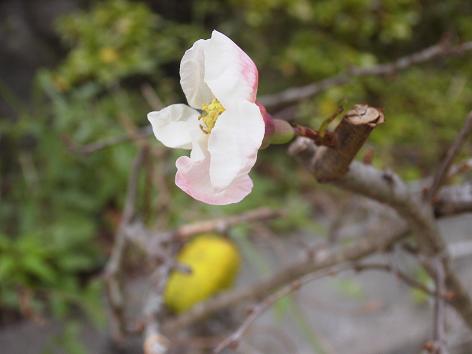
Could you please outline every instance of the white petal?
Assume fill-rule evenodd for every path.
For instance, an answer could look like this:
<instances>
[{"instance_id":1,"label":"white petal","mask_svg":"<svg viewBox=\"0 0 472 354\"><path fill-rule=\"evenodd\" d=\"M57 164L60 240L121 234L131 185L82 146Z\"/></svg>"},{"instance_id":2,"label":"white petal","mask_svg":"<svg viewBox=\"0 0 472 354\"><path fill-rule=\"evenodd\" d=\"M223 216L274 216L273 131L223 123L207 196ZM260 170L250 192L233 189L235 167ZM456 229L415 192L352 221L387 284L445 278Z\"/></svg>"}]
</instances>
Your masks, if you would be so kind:
<instances>
[{"instance_id":1,"label":"white petal","mask_svg":"<svg viewBox=\"0 0 472 354\"><path fill-rule=\"evenodd\" d=\"M211 132L208 143L208 149L211 155L210 168L210 179L212 184L215 188L224 189L240 176L248 174L250 170L256 162L257 154L263 140L265 131L265 125L259 108L256 104L242 101L238 104L234 104L220 116Z\"/></svg>"},{"instance_id":2,"label":"white petal","mask_svg":"<svg viewBox=\"0 0 472 354\"><path fill-rule=\"evenodd\" d=\"M192 107L201 108L202 104L209 103L214 97L204 80L204 50L207 40L202 40L202 39L195 42L193 46L185 52L180 64L180 75L181 79L180 82L183 90L188 102Z\"/></svg>"},{"instance_id":3,"label":"white petal","mask_svg":"<svg viewBox=\"0 0 472 354\"><path fill-rule=\"evenodd\" d=\"M203 47L205 64L204 75L205 82L219 101L227 108L232 102L240 100L246 100L251 102L255 102L257 92L258 78L258 72L254 63L245 52L238 47L233 41L223 34L217 31L213 31L212 36Z\"/></svg>"},{"instance_id":4,"label":"white petal","mask_svg":"<svg viewBox=\"0 0 472 354\"><path fill-rule=\"evenodd\" d=\"M177 160L176 165L178 170L176 175L175 182L178 187L195 199L208 204L215 205L224 205L239 202L251 192L253 185L252 181L248 175L241 176L233 181L226 189L218 191L214 189L210 182L209 173L209 157L207 154L207 158L199 161L194 161L190 158L186 156L181 157Z\"/></svg>"},{"instance_id":5,"label":"white petal","mask_svg":"<svg viewBox=\"0 0 472 354\"><path fill-rule=\"evenodd\" d=\"M147 117L151 124L155 137L166 146L172 148L181 148L188 149L192 148L192 142L201 138L204 134L200 131L198 118L199 112L183 104L175 104L158 111L150 112Z\"/></svg>"},{"instance_id":6,"label":"white petal","mask_svg":"<svg viewBox=\"0 0 472 354\"><path fill-rule=\"evenodd\" d=\"M207 149L208 143L208 135L206 134L202 134L200 138L193 141L192 144L192 150L190 156L193 162L194 161L200 161L208 157L209 156L208 147Z\"/></svg>"}]
</instances>

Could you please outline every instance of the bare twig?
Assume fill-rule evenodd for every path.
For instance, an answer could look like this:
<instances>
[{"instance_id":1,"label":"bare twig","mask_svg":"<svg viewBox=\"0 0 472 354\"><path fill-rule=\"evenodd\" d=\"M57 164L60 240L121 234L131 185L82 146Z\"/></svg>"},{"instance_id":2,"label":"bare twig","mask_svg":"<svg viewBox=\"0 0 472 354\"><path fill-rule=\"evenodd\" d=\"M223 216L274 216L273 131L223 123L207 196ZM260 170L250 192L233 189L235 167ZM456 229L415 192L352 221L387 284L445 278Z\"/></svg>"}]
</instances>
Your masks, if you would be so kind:
<instances>
[{"instance_id":1,"label":"bare twig","mask_svg":"<svg viewBox=\"0 0 472 354\"><path fill-rule=\"evenodd\" d=\"M252 307L248 316L236 330L217 345L213 352L216 354L220 353L225 349L230 347L232 348L236 346L242 337L257 318L261 316L266 311L276 302L281 299L296 291L306 284L313 281L328 276L336 275L339 271L349 269L348 265L344 265L344 267L339 267L336 269L331 269L315 274L310 274L304 277L297 279L286 286L268 296L256 305Z\"/></svg>"},{"instance_id":2,"label":"bare twig","mask_svg":"<svg viewBox=\"0 0 472 354\"><path fill-rule=\"evenodd\" d=\"M151 135L152 131L151 127L145 127L138 130L134 136L130 136L129 134L125 134L112 137L88 144L80 146L75 144L70 141L66 141L67 144L70 150L74 153L82 155L89 155L94 153L129 141L135 139L144 139Z\"/></svg>"},{"instance_id":3,"label":"bare twig","mask_svg":"<svg viewBox=\"0 0 472 354\"><path fill-rule=\"evenodd\" d=\"M272 219L283 215L283 210L275 210L268 208L259 208L237 215L232 215L219 218L202 221L184 225L174 230L156 233L149 230L140 223L136 223L128 225L126 232L128 239L137 245L152 258L160 258L164 257L162 250L162 245L170 243L172 241L177 241L184 242L196 234L208 232L213 232L224 233L230 228L236 225L241 224Z\"/></svg>"},{"instance_id":4,"label":"bare twig","mask_svg":"<svg viewBox=\"0 0 472 354\"><path fill-rule=\"evenodd\" d=\"M345 84L358 77L369 76L379 76L391 74L404 70L414 65L419 64L445 56L460 56L472 50L472 42L466 42L462 44L451 48L447 43L440 43L424 49L418 52L400 58L390 63L381 64L366 68L354 68L350 69L345 72L308 85L294 88L290 88L278 93L260 97L258 101L274 113L281 111L288 106L288 113L287 117L283 114L277 116L277 118L287 118L292 116L293 108L289 106L308 98L316 95L332 87ZM77 146L68 141L69 148L74 152L81 154L86 155L123 143L130 141L133 137L126 135L120 135L82 146ZM142 87L142 91L143 95L153 109L158 109L162 108L162 103L151 87L147 85ZM139 130L139 138L144 139L152 134L152 130L149 126Z\"/></svg>"},{"instance_id":5,"label":"bare twig","mask_svg":"<svg viewBox=\"0 0 472 354\"><path fill-rule=\"evenodd\" d=\"M410 224L418 242L420 249L425 256L434 257L440 256L443 262L448 290L453 291L454 297L451 303L467 325L472 329L472 301L455 273L451 268L447 254L447 250L436 225L431 208L413 195L406 184L396 175L390 172L377 171L374 167L353 162L345 175L332 182L339 187L368 197L391 206ZM300 138L291 145L291 153L299 157L303 164L317 177L317 171L314 167L317 162L312 159L317 148L309 139Z\"/></svg>"},{"instance_id":6,"label":"bare twig","mask_svg":"<svg viewBox=\"0 0 472 354\"><path fill-rule=\"evenodd\" d=\"M70 150L76 154L85 155L89 155L102 150L133 140L141 140L146 138L152 134L152 128L148 126L138 129L133 128L132 132L128 131L127 134L119 135L108 138L84 145L80 146L72 142L71 140L64 137L65 142ZM151 108L157 110L162 108L162 102L154 90L150 85L146 84L141 87L141 92Z\"/></svg>"},{"instance_id":7,"label":"bare twig","mask_svg":"<svg viewBox=\"0 0 472 354\"><path fill-rule=\"evenodd\" d=\"M163 108L163 104L161 100L155 91L150 84L145 84L141 86L141 92L143 96L147 102L150 107L155 110L159 110Z\"/></svg>"},{"instance_id":8,"label":"bare twig","mask_svg":"<svg viewBox=\"0 0 472 354\"><path fill-rule=\"evenodd\" d=\"M392 274L408 286L415 289L419 290L427 295L432 297L436 296L436 292L420 282L401 271L388 264L380 263L361 263L355 265L354 268L357 271L375 270L387 272ZM449 294L445 291L439 294L441 298L447 301L450 299Z\"/></svg>"},{"instance_id":9,"label":"bare twig","mask_svg":"<svg viewBox=\"0 0 472 354\"><path fill-rule=\"evenodd\" d=\"M225 293L199 304L184 314L165 323L166 330L173 332L205 318L218 311L247 301L260 299L289 283L296 277L340 264L340 263L357 261L377 252L385 250L408 235L410 231L406 223L399 218L392 215L394 221L387 228L383 222L381 230L372 230L372 236L357 239L353 245L346 248L333 248L329 250L320 250L312 255L311 261L302 259L292 264L270 277L257 283ZM429 294L434 295L433 291L398 271L393 271L404 282ZM444 294L444 299L451 300L454 294L447 290ZM132 234L139 234L139 232L132 232ZM392 271L389 265L387 270Z\"/></svg>"},{"instance_id":10,"label":"bare twig","mask_svg":"<svg viewBox=\"0 0 472 354\"><path fill-rule=\"evenodd\" d=\"M456 215L461 213L472 212L472 183L462 185L443 187L436 197L433 204L434 214L438 217L442 217L452 215Z\"/></svg>"},{"instance_id":11,"label":"bare twig","mask_svg":"<svg viewBox=\"0 0 472 354\"><path fill-rule=\"evenodd\" d=\"M181 240L185 240L194 235L200 233L210 232L214 231L222 233L226 232L230 228L236 225L258 221L263 221L273 219L281 216L285 213L280 209L276 210L269 208L259 208L237 215L233 215L184 225L175 230L172 237L177 238Z\"/></svg>"},{"instance_id":12,"label":"bare twig","mask_svg":"<svg viewBox=\"0 0 472 354\"><path fill-rule=\"evenodd\" d=\"M443 301L443 303L449 299L443 288L439 293L432 290L423 284L412 278L406 274L394 268L390 265L382 263L372 263L345 263L340 266L326 269L324 272L318 272L314 274L309 274L293 281L286 286L268 296L257 304L252 307L248 316L238 328L230 335L226 338L215 348L214 353L221 353L225 348L236 346L242 337L255 320L259 317L278 300L301 288L301 287L310 282L331 275L335 275L341 271L349 270L360 271L366 271L375 270L387 272L394 274L400 280L410 287L417 289L433 297L438 295Z\"/></svg>"},{"instance_id":13,"label":"bare twig","mask_svg":"<svg viewBox=\"0 0 472 354\"><path fill-rule=\"evenodd\" d=\"M113 337L117 340L121 340L126 331L126 324L124 316L124 298L121 280L121 273L123 262L123 258L126 248L126 235L125 230L127 226L131 221L135 213L135 209L137 194L139 173L146 153L143 148L138 154L133 162L127 188L127 192L122 217L116 233L111 255L105 269L105 277L107 288L107 293L113 321Z\"/></svg>"},{"instance_id":14,"label":"bare twig","mask_svg":"<svg viewBox=\"0 0 472 354\"><path fill-rule=\"evenodd\" d=\"M163 306L163 295L168 278L173 268L173 257L169 256L165 262L159 267L158 272L159 272L158 281L156 285L151 291L146 302L144 310L145 322L143 346L144 354L165 354L169 347L170 343L168 339L160 333L160 316Z\"/></svg>"},{"instance_id":15,"label":"bare twig","mask_svg":"<svg viewBox=\"0 0 472 354\"><path fill-rule=\"evenodd\" d=\"M447 354L445 326L446 319L445 314L445 303L442 295L445 290L445 272L443 266L443 262L438 258L434 258L432 261L432 268L435 269L435 293L433 329L434 354Z\"/></svg>"},{"instance_id":16,"label":"bare twig","mask_svg":"<svg viewBox=\"0 0 472 354\"><path fill-rule=\"evenodd\" d=\"M201 320L220 310L236 304L240 304L246 301L259 300L265 297L296 279L308 274L327 269L346 263L358 261L374 253L388 249L392 244L400 240L406 236L408 230L405 224L401 220L382 233L377 232L367 237L361 238L351 245L346 247L325 248L321 248L308 253L305 257L289 265L277 273L266 279L242 288L236 289L228 293L224 293L197 305L185 313L165 323L166 330L172 332L183 328L191 324Z\"/></svg>"},{"instance_id":17,"label":"bare twig","mask_svg":"<svg viewBox=\"0 0 472 354\"><path fill-rule=\"evenodd\" d=\"M456 156L462 147L468 137L472 131L472 110L468 115L462 128L452 144L448 150L444 159L441 163L439 167L434 176L433 181L428 191L427 196L427 200L432 201L441 186L445 181L448 175L453 161Z\"/></svg>"},{"instance_id":18,"label":"bare twig","mask_svg":"<svg viewBox=\"0 0 472 354\"><path fill-rule=\"evenodd\" d=\"M360 67L350 69L342 73L308 85L299 87L291 88L278 93L260 97L259 100L266 108L274 113L288 106L314 96L332 87L345 84L358 77L389 75L406 69L412 66L433 60L442 57L463 55L467 52L472 50L472 42L467 42L457 46L452 47L447 43L442 42L412 54L399 58L392 62L364 68Z\"/></svg>"},{"instance_id":19,"label":"bare twig","mask_svg":"<svg viewBox=\"0 0 472 354\"><path fill-rule=\"evenodd\" d=\"M317 131L308 127L303 126L294 124L293 129L296 136L309 138L314 141L317 145L322 146L326 146L335 147L337 142L334 140L334 135L330 132L326 132L326 134L321 134Z\"/></svg>"},{"instance_id":20,"label":"bare twig","mask_svg":"<svg viewBox=\"0 0 472 354\"><path fill-rule=\"evenodd\" d=\"M461 174L468 172L472 170L472 157L468 159L463 161L457 164L451 166L449 173L447 177L449 179Z\"/></svg>"}]
</instances>

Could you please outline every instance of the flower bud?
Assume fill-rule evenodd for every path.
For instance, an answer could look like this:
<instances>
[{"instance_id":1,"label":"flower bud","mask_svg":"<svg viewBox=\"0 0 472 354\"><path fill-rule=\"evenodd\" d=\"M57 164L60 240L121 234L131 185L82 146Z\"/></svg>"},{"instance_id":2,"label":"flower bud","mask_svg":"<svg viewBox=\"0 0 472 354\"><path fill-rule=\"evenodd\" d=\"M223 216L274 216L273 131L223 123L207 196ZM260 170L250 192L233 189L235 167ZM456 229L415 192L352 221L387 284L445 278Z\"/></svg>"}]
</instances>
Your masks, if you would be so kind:
<instances>
[{"instance_id":1,"label":"flower bud","mask_svg":"<svg viewBox=\"0 0 472 354\"><path fill-rule=\"evenodd\" d=\"M272 132L269 136L264 138L268 138L268 144L285 144L290 142L294 138L295 134L294 128L287 121L278 119L272 119L272 128L273 126Z\"/></svg>"},{"instance_id":2,"label":"flower bud","mask_svg":"<svg viewBox=\"0 0 472 354\"><path fill-rule=\"evenodd\" d=\"M264 120L265 128L265 135L261 147L263 149L267 147L271 144L284 144L290 142L294 138L295 134L294 128L286 121L278 119L274 119L271 115L261 103L256 102L259 108L261 113Z\"/></svg>"}]
</instances>

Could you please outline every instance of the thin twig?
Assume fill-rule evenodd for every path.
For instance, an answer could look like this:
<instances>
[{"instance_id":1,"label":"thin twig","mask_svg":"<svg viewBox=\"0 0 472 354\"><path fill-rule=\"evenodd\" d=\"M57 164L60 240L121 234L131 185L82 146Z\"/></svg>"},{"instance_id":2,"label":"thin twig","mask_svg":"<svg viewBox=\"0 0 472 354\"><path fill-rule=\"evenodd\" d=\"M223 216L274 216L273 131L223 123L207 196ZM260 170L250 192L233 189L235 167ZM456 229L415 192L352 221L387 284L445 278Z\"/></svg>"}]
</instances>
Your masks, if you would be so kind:
<instances>
[{"instance_id":1,"label":"thin twig","mask_svg":"<svg viewBox=\"0 0 472 354\"><path fill-rule=\"evenodd\" d=\"M191 237L197 234L211 232L223 233L235 225L267 220L282 216L285 213L281 210L276 210L268 208L258 208L247 212L236 215L231 215L222 217L183 225L176 229L164 232L154 232L145 227L141 222L136 222L127 226L126 230L127 238L139 247L153 259L164 259L167 257L163 251L163 246L174 241L185 242Z\"/></svg>"},{"instance_id":2,"label":"thin twig","mask_svg":"<svg viewBox=\"0 0 472 354\"><path fill-rule=\"evenodd\" d=\"M452 268L450 263L446 245L439 232L438 226L435 221L431 205L425 203L415 196L399 176L391 172L380 171L371 166L364 165L357 162L353 162L344 176L338 177L332 183L341 188L350 191L366 196L392 207L409 223L418 243L419 248L425 259L429 257L441 257L446 275L446 282L448 289L454 294L451 304L462 318L468 327L472 329L472 300L457 275ZM313 142L304 138L299 138L291 145L291 153L299 157L301 161L313 174L316 179L319 171L315 168L316 164L317 149ZM324 179L329 171L324 171ZM337 169L333 170L337 173Z\"/></svg>"},{"instance_id":3,"label":"thin twig","mask_svg":"<svg viewBox=\"0 0 472 354\"><path fill-rule=\"evenodd\" d=\"M448 354L446 344L445 321L446 323L445 310L445 303L442 295L445 289L445 273L443 263L439 258L434 258L433 261L433 267L432 267L435 271L435 293L434 310L433 333L433 339L435 350L432 352L435 354Z\"/></svg>"},{"instance_id":4,"label":"thin twig","mask_svg":"<svg viewBox=\"0 0 472 354\"><path fill-rule=\"evenodd\" d=\"M441 163L439 167L434 176L433 181L428 191L427 196L427 200L432 201L441 186L445 181L448 175L453 161L465 142L467 138L472 132L472 110L468 115L461 130L448 150L444 159Z\"/></svg>"},{"instance_id":5,"label":"thin twig","mask_svg":"<svg viewBox=\"0 0 472 354\"><path fill-rule=\"evenodd\" d=\"M216 312L243 302L262 298L289 283L296 277L330 267L343 262L354 262L380 251L386 250L393 244L405 238L411 231L402 219L394 214L390 216L393 221L387 228L383 222L381 230L372 230L371 236L356 238L356 242L346 247L334 247L328 250L319 250L319 253L311 253L311 261L302 259L291 264L272 276L257 283L219 295L198 305L176 318L168 320L165 324L165 329L171 332L180 330L207 317ZM410 278L394 272L407 284L432 295L432 290ZM444 294L444 298L449 301L454 297L454 293L447 290ZM136 235L142 233L138 230L130 230L130 234Z\"/></svg>"},{"instance_id":6,"label":"thin twig","mask_svg":"<svg viewBox=\"0 0 472 354\"><path fill-rule=\"evenodd\" d=\"M326 276L335 275L341 271L347 270L362 271L376 270L388 272L393 274L409 286L420 290L431 296L439 295L442 299L446 298L445 294L435 292L419 282L400 271L387 264L381 263L344 263L334 268L327 268L324 272L313 274L309 274L293 281L286 286L268 296L257 304L252 307L248 316L238 328L232 334L227 337L215 348L214 353L219 354L226 348L233 347L237 345L241 338L256 319L259 317L278 300L301 288L303 286L308 283Z\"/></svg>"},{"instance_id":7,"label":"thin twig","mask_svg":"<svg viewBox=\"0 0 472 354\"><path fill-rule=\"evenodd\" d=\"M138 130L134 136L130 136L129 134L125 134L112 137L88 144L79 146L72 142L68 140L66 142L67 146L72 152L77 154L86 156L105 149L124 143L128 142L135 139L144 139L151 135L152 131L151 127L145 127Z\"/></svg>"},{"instance_id":8,"label":"thin twig","mask_svg":"<svg viewBox=\"0 0 472 354\"><path fill-rule=\"evenodd\" d=\"M447 43L440 43L412 54L400 58L390 63L381 64L367 68L353 68L345 72L311 84L304 86L290 89L274 94L260 97L259 100L266 108L274 112L295 103L313 96L334 86L341 85L346 83L357 77L368 76L378 76L390 74L409 68L411 66L432 60L442 56L458 56L464 54L472 49L472 42L466 42L462 44L451 48ZM124 143L136 138L143 139L153 134L150 127L140 128L136 136L124 135L120 135L92 143L82 146L78 146L67 140L68 146L73 152L84 155L88 155L93 153L119 144ZM153 109L159 109L163 106L159 98L150 86L142 86L143 95Z\"/></svg>"},{"instance_id":9,"label":"thin twig","mask_svg":"<svg viewBox=\"0 0 472 354\"><path fill-rule=\"evenodd\" d=\"M252 210L236 215L231 215L223 217L184 225L176 229L173 233L172 237L177 238L181 240L185 240L196 234L215 231L217 232L224 233L230 228L236 225L258 221L263 221L272 219L283 216L284 211L280 209L273 209L264 207Z\"/></svg>"},{"instance_id":10,"label":"thin twig","mask_svg":"<svg viewBox=\"0 0 472 354\"><path fill-rule=\"evenodd\" d=\"M157 283L151 291L145 304L144 312L145 320L143 346L144 354L165 354L169 347L170 343L168 339L160 333L160 316L163 306L163 295L168 278L173 268L174 262L174 258L169 255L166 261L158 269L159 274Z\"/></svg>"},{"instance_id":11,"label":"thin twig","mask_svg":"<svg viewBox=\"0 0 472 354\"><path fill-rule=\"evenodd\" d=\"M259 102L274 113L286 107L316 95L332 87L345 84L358 77L389 75L406 69L412 66L433 60L440 57L455 56L460 56L472 50L472 41L453 47L446 43L442 42L409 55L399 58L393 62L381 64L369 67L358 67L350 69L342 73L305 86L290 88L281 92L260 97Z\"/></svg>"},{"instance_id":12,"label":"thin twig","mask_svg":"<svg viewBox=\"0 0 472 354\"><path fill-rule=\"evenodd\" d=\"M470 158L465 160L451 166L447 178L450 179L460 174L462 174L468 172L472 170L472 158Z\"/></svg>"},{"instance_id":13,"label":"thin twig","mask_svg":"<svg viewBox=\"0 0 472 354\"><path fill-rule=\"evenodd\" d=\"M316 144L320 146L324 146L335 147L336 143L334 136L332 132L326 132L325 134L321 134L317 131L311 128L303 126L297 124L293 124L293 129L296 136L309 138L309 139L313 140Z\"/></svg>"},{"instance_id":14,"label":"thin twig","mask_svg":"<svg viewBox=\"0 0 472 354\"><path fill-rule=\"evenodd\" d=\"M354 68L350 69L345 72L305 86L291 88L275 94L262 96L257 100L274 114L286 108L291 112L294 110L291 107L287 108L289 106L316 95L332 87L345 84L358 77L369 76L379 76L391 74L400 71L404 70L414 65L423 63L444 56L460 56L472 50L472 42L466 42L455 47L451 47L446 44L442 43L437 44L412 54L400 58L390 63L381 64L366 68ZM126 134L110 138L81 146L76 146L68 142L69 147L75 152L86 155L99 151L112 146L130 141L134 138ZM143 86L142 91L145 98L153 109L160 109L162 104L152 88ZM149 127L139 130L139 137L143 139L151 135L153 130ZM277 118L285 118L281 116L277 116ZM288 113L287 117L293 116Z\"/></svg>"},{"instance_id":15,"label":"thin twig","mask_svg":"<svg viewBox=\"0 0 472 354\"><path fill-rule=\"evenodd\" d=\"M145 84L141 86L141 92L144 98L147 102L150 107L155 110L159 110L163 108L163 104L156 91L154 90L150 84Z\"/></svg>"},{"instance_id":16,"label":"thin twig","mask_svg":"<svg viewBox=\"0 0 472 354\"><path fill-rule=\"evenodd\" d=\"M121 340L126 331L126 322L124 316L124 298L121 280L121 272L123 264L123 258L126 248L126 227L131 221L135 213L138 186L138 182L140 171L146 151L141 149L132 164L130 175L128 182L127 193L125 200L124 209L121 220L116 233L110 257L106 266L104 275L107 287L107 294L113 321L113 337L117 340Z\"/></svg>"},{"instance_id":17,"label":"thin twig","mask_svg":"<svg viewBox=\"0 0 472 354\"><path fill-rule=\"evenodd\" d=\"M434 297L437 293L433 290L429 288L424 284L409 276L405 273L395 268L388 264L380 263L362 263L360 264L356 264L354 268L357 271L375 270L382 271L393 274L396 277L409 287L419 290L429 296ZM443 291L440 295L441 298L448 301L450 297L446 291Z\"/></svg>"},{"instance_id":18,"label":"thin twig","mask_svg":"<svg viewBox=\"0 0 472 354\"><path fill-rule=\"evenodd\" d=\"M308 274L329 269L341 264L358 261L374 253L387 249L394 243L404 238L407 234L408 229L401 220L389 228L383 233L376 232L371 235L357 239L352 245L344 247L324 248L320 248L308 253L307 255L285 267L277 273L268 278L235 290L221 294L197 305L177 318L171 319L165 324L166 330L173 332L183 328L195 322L200 321L214 313L225 308L248 301L261 299L292 282L294 279L302 277Z\"/></svg>"},{"instance_id":19,"label":"thin twig","mask_svg":"<svg viewBox=\"0 0 472 354\"><path fill-rule=\"evenodd\" d=\"M144 139L151 135L152 135L152 128L148 126L138 129L133 129L132 133L129 132L126 134L115 136L84 145L80 146L76 144L64 137L65 142L71 151L77 154L84 155L88 155L132 140L139 140ZM141 88L142 95L152 109L158 110L162 108L163 104L156 92L149 84L144 84Z\"/></svg>"},{"instance_id":20,"label":"thin twig","mask_svg":"<svg viewBox=\"0 0 472 354\"><path fill-rule=\"evenodd\" d=\"M472 213L472 183L464 183L466 184L443 187L435 198L433 206L435 217L442 217L451 215L455 215L463 213Z\"/></svg>"},{"instance_id":21,"label":"thin twig","mask_svg":"<svg viewBox=\"0 0 472 354\"><path fill-rule=\"evenodd\" d=\"M252 307L248 316L236 330L217 345L213 352L217 354L221 353L225 348L233 348L238 345L241 338L258 317L259 317L266 311L276 302L281 299L296 291L308 283L321 278L328 276L336 275L340 271L349 269L349 265L342 265L336 269L329 269L323 272L315 274L310 274L294 281L293 281L281 289L271 294L257 304Z\"/></svg>"}]
</instances>

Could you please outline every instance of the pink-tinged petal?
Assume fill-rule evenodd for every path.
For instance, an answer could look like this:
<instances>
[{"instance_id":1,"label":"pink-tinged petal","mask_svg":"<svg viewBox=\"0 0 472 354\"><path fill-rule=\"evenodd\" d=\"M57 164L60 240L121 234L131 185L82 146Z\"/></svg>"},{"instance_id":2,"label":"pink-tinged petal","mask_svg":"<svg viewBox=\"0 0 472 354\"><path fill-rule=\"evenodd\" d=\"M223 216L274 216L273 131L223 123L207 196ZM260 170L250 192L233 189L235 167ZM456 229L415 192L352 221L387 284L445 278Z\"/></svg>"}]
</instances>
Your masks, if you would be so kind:
<instances>
[{"instance_id":1,"label":"pink-tinged petal","mask_svg":"<svg viewBox=\"0 0 472 354\"><path fill-rule=\"evenodd\" d=\"M210 182L209 171L210 162L208 154L206 159L196 161L186 156L181 157L176 161L177 171L175 182L178 187L195 199L202 202L213 205L225 205L239 202L251 192L253 185L252 181L248 175L243 175L236 179L224 190L215 190Z\"/></svg>"},{"instance_id":2,"label":"pink-tinged petal","mask_svg":"<svg viewBox=\"0 0 472 354\"><path fill-rule=\"evenodd\" d=\"M199 112L183 104L175 104L158 111L150 112L147 116L152 126L153 132L156 138L164 145L171 148L181 148L188 149L192 148L192 142L199 139L204 135L199 128L199 122L198 120Z\"/></svg>"},{"instance_id":3,"label":"pink-tinged petal","mask_svg":"<svg viewBox=\"0 0 472 354\"><path fill-rule=\"evenodd\" d=\"M257 152L261 146L265 131L265 126L263 118L259 108L256 104L241 100L238 104L234 104L221 115L216 122L215 126L212 130L208 142L208 150L211 156L210 163L210 179L213 186L218 189L222 189L226 188L242 175L247 175L255 163L257 158Z\"/></svg>"},{"instance_id":4,"label":"pink-tinged petal","mask_svg":"<svg viewBox=\"0 0 472 354\"><path fill-rule=\"evenodd\" d=\"M257 92L258 80L258 74L257 67L247 54L225 35L217 31L213 31L211 39L207 40L203 48L205 65L204 76L204 80L215 96L223 105L226 109L232 102L243 100L255 102Z\"/></svg>"},{"instance_id":5,"label":"pink-tinged petal","mask_svg":"<svg viewBox=\"0 0 472 354\"><path fill-rule=\"evenodd\" d=\"M271 114L267 112L265 106L261 104L262 103L256 101L255 103L259 108L263 118L265 126L265 136L270 136L274 130L273 118Z\"/></svg>"},{"instance_id":6,"label":"pink-tinged petal","mask_svg":"<svg viewBox=\"0 0 472 354\"><path fill-rule=\"evenodd\" d=\"M181 79L180 82L183 90L188 102L192 107L201 108L203 104L211 102L214 97L204 80L204 50L207 40L197 40L192 47L185 52L180 64L180 75Z\"/></svg>"}]
</instances>

